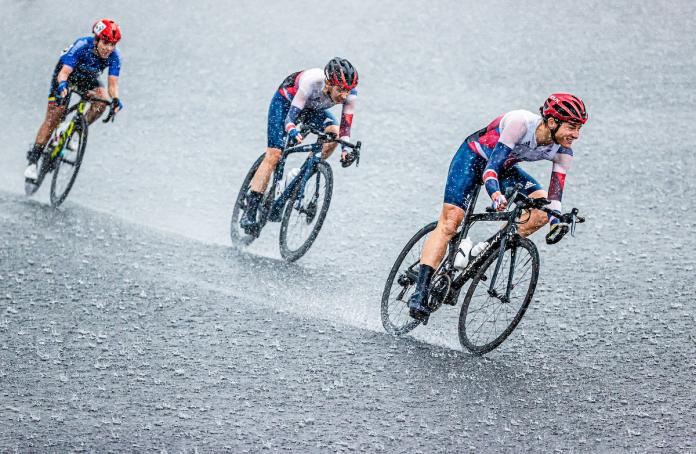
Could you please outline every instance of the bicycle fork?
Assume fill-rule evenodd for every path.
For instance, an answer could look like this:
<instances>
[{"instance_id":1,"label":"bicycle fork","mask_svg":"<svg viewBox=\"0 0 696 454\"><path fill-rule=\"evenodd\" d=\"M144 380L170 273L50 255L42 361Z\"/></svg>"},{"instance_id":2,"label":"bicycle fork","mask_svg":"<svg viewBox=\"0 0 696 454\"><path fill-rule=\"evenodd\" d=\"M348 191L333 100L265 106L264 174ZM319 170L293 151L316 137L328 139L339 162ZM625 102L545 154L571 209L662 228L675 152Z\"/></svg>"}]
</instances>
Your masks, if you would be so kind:
<instances>
[{"instance_id":1,"label":"bicycle fork","mask_svg":"<svg viewBox=\"0 0 696 454\"><path fill-rule=\"evenodd\" d=\"M510 300L510 296L513 286L514 265L516 260L516 248L511 248L511 255L510 270L507 282L505 295L500 295L495 288L497 279L502 263L505 251L505 247L508 240L506 235L503 236L500 242L498 258L496 262L496 266L489 286L488 293L489 296L499 299L502 303L508 303Z\"/></svg>"}]
</instances>

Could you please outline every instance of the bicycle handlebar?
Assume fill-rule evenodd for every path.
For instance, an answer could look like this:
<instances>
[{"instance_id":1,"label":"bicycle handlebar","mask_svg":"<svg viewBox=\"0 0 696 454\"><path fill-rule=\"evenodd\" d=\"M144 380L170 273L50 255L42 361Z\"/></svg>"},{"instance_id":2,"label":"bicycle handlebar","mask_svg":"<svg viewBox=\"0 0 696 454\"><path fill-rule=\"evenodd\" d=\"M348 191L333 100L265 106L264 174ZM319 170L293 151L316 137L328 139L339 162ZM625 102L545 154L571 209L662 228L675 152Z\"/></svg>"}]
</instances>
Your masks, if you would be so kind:
<instances>
[{"instance_id":1,"label":"bicycle handlebar","mask_svg":"<svg viewBox=\"0 0 696 454\"><path fill-rule=\"evenodd\" d=\"M331 142L336 143L353 150L350 154L352 154L351 158L346 159L345 164L342 160L342 167L349 167L353 162L356 162L356 167L359 166L360 158L361 141L358 141L354 144L337 138L335 133L321 131L308 125L303 125L300 129L300 134L312 133L318 137L317 142Z\"/></svg>"},{"instance_id":2,"label":"bicycle handlebar","mask_svg":"<svg viewBox=\"0 0 696 454\"><path fill-rule=\"evenodd\" d=\"M536 209L544 212L558 219L560 223L556 228L551 230L545 237L547 244L554 244L558 242L570 231L571 236L575 237L575 230L576 224L585 222L585 218L578 215L579 210L573 207L570 212L562 214L547 207L551 202L545 198L531 198L526 196L520 192L523 186L519 183L506 191L506 196L509 200L517 205L518 209ZM487 207L485 211L490 212L496 211L491 207Z\"/></svg>"},{"instance_id":3,"label":"bicycle handlebar","mask_svg":"<svg viewBox=\"0 0 696 454\"><path fill-rule=\"evenodd\" d=\"M111 100L101 98L91 95L86 92L75 89L71 89L71 92L77 94L84 100L91 102L95 102L107 104L110 108L106 118L101 122L106 123L115 119L116 113L114 110L114 107Z\"/></svg>"},{"instance_id":4,"label":"bicycle handlebar","mask_svg":"<svg viewBox=\"0 0 696 454\"><path fill-rule=\"evenodd\" d=\"M100 102L106 104L111 104L111 100L109 100L97 97L89 94L89 93L75 89L72 89L71 92L77 94L82 98L91 102Z\"/></svg>"}]
</instances>

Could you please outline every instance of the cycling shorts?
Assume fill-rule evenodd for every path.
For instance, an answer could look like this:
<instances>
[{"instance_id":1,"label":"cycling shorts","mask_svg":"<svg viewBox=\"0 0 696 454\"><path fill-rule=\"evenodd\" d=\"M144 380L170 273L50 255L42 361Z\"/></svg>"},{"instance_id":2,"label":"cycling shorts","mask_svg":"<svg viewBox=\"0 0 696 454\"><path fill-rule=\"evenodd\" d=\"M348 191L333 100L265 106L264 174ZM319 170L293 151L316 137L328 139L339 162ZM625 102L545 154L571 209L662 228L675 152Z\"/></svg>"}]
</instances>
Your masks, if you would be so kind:
<instances>
[{"instance_id":1,"label":"cycling shorts","mask_svg":"<svg viewBox=\"0 0 696 454\"><path fill-rule=\"evenodd\" d=\"M93 90L98 87L103 87L103 85L98 78L88 77L81 77L74 72L69 75L68 80L69 84L76 87L79 90L85 92ZM56 79L63 65L59 62L55 68L52 77L48 97L48 104L62 106L67 102L67 97L59 100L57 96L57 91L58 83Z\"/></svg>"},{"instance_id":2,"label":"cycling shorts","mask_svg":"<svg viewBox=\"0 0 696 454\"><path fill-rule=\"evenodd\" d=\"M285 119L292 103L280 94L276 92L271 101L268 113L267 142L267 146L271 148L283 149L286 132L285 131ZM323 131L330 125L338 125L337 120L329 110L322 109L318 110L304 109L300 114L297 123L302 123Z\"/></svg>"},{"instance_id":3,"label":"cycling shorts","mask_svg":"<svg viewBox=\"0 0 696 454\"><path fill-rule=\"evenodd\" d=\"M487 163L486 159L474 152L468 146L465 141L454 156L450 165L444 196L444 203L454 205L466 210L471 202L476 186L483 184L482 175ZM522 193L528 196L532 193L543 188L537 181L517 164L516 164L500 172L499 181L502 191L519 183L523 185Z\"/></svg>"}]
</instances>

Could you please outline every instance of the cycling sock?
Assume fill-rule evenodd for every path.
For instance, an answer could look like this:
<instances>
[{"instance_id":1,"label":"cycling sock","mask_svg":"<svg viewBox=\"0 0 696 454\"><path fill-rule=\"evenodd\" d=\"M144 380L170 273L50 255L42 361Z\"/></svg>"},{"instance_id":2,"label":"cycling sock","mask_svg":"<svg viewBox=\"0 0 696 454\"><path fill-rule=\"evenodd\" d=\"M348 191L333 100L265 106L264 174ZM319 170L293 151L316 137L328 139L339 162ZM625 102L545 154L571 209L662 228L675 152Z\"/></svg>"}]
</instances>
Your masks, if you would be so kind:
<instances>
[{"instance_id":1,"label":"cycling sock","mask_svg":"<svg viewBox=\"0 0 696 454\"><path fill-rule=\"evenodd\" d=\"M28 160L30 164L36 164L43 150L44 146L35 143L31 149L27 152L27 160Z\"/></svg>"},{"instance_id":2,"label":"cycling sock","mask_svg":"<svg viewBox=\"0 0 696 454\"><path fill-rule=\"evenodd\" d=\"M255 213L262 198L264 194L254 191L250 191L246 198L248 203L247 208L247 212Z\"/></svg>"},{"instance_id":3,"label":"cycling sock","mask_svg":"<svg viewBox=\"0 0 696 454\"><path fill-rule=\"evenodd\" d=\"M422 264L421 263L420 267L417 285L416 290L417 292L421 292L429 288L430 283L432 275L434 272L434 268L428 265Z\"/></svg>"}]
</instances>

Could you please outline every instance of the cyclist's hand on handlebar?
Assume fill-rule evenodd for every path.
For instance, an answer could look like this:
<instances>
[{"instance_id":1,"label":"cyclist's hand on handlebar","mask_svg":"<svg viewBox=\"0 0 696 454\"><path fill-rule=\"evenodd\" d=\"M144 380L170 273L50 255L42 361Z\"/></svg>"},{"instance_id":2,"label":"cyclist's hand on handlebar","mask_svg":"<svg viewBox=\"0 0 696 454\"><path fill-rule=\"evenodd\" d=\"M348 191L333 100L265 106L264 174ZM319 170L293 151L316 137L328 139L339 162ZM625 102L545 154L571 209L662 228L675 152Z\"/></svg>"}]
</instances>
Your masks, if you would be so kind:
<instances>
[{"instance_id":1,"label":"cyclist's hand on handlebar","mask_svg":"<svg viewBox=\"0 0 696 454\"><path fill-rule=\"evenodd\" d=\"M554 214L548 213L550 229L548 233L545 238L547 244L554 244L561 240L569 230L570 227L566 220L558 210L553 210L552 213Z\"/></svg>"},{"instance_id":2,"label":"cyclist's hand on handlebar","mask_svg":"<svg viewBox=\"0 0 696 454\"><path fill-rule=\"evenodd\" d=\"M118 97L116 97L112 99L111 104L111 109L116 113L123 109L123 104Z\"/></svg>"},{"instance_id":3,"label":"cyclist's hand on handlebar","mask_svg":"<svg viewBox=\"0 0 696 454\"><path fill-rule=\"evenodd\" d=\"M549 225L551 229L556 225L560 223L565 223L565 221L561 221L562 214L560 211L556 210L552 210L553 215L550 213L547 215L549 220Z\"/></svg>"},{"instance_id":4,"label":"cyclist's hand on handlebar","mask_svg":"<svg viewBox=\"0 0 696 454\"><path fill-rule=\"evenodd\" d=\"M558 222L551 226L549 232L545 238L547 244L554 244L558 242L566 235L569 230L569 224L562 222Z\"/></svg>"},{"instance_id":5,"label":"cyclist's hand on handlebar","mask_svg":"<svg viewBox=\"0 0 696 454\"><path fill-rule=\"evenodd\" d=\"M65 98L66 95L67 97L68 89L68 84L67 80L60 82L57 87L56 92L57 92L56 97L60 99Z\"/></svg>"},{"instance_id":6,"label":"cyclist's hand on handlebar","mask_svg":"<svg viewBox=\"0 0 696 454\"><path fill-rule=\"evenodd\" d=\"M505 196L499 191L495 193L494 193L492 197L491 196L493 203L493 208L497 211L504 211L507 206L508 202Z\"/></svg>"},{"instance_id":7,"label":"cyclist's hand on handlebar","mask_svg":"<svg viewBox=\"0 0 696 454\"><path fill-rule=\"evenodd\" d=\"M344 149L341 156L340 162L343 168L346 168L350 166L355 162L357 158L357 154L353 152L348 152Z\"/></svg>"},{"instance_id":8,"label":"cyclist's hand on handlebar","mask_svg":"<svg viewBox=\"0 0 696 454\"><path fill-rule=\"evenodd\" d=\"M302 142L303 138L302 136L296 128L292 128L288 131L288 135L291 140L296 144L300 144Z\"/></svg>"}]
</instances>

